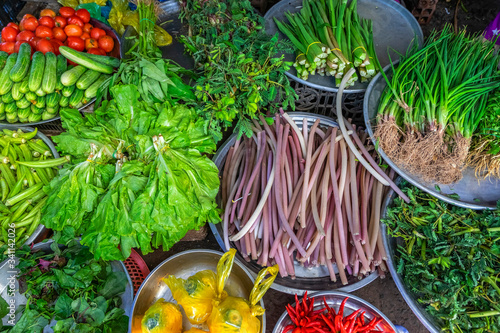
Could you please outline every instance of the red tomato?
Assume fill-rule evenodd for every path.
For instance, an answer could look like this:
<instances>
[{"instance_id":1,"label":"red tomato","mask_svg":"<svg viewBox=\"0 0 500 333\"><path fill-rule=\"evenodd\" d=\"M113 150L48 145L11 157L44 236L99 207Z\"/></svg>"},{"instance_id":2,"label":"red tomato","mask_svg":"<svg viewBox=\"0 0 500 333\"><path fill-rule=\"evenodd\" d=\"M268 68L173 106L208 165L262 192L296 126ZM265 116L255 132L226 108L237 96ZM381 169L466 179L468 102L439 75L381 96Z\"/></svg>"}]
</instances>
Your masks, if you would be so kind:
<instances>
[{"instance_id":1,"label":"red tomato","mask_svg":"<svg viewBox=\"0 0 500 333\"><path fill-rule=\"evenodd\" d=\"M39 25L44 26L51 28L53 28L55 26L55 22L53 18L48 16L44 16L40 18L38 22L39 22Z\"/></svg>"},{"instance_id":2,"label":"red tomato","mask_svg":"<svg viewBox=\"0 0 500 333\"><path fill-rule=\"evenodd\" d=\"M106 55L106 52L103 50L99 48L91 48L90 50L89 48L87 53L99 55ZM88 41L87 39L86 43Z\"/></svg>"},{"instance_id":3,"label":"red tomato","mask_svg":"<svg viewBox=\"0 0 500 333\"><path fill-rule=\"evenodd\" d=\"M39 37L37 37L36 36L32 38L29 41L34 47L36 50L38 46L38 43L43 39Z\"/></svg>"},{"instance_id":4,"label":"red tomato","mask_svg":"<svg viewBox=\"0 0 500 333\"><path fill-rule=\"evenodd\" d=\"M98 42L94 39L90 38L85 40L85 46L86 50L89 50L94 48L98 48Z\"/></svg>"},{"instance_id":5,"label":"red tomato","mask_svg":"<svg viewBox=\"0 0 500 333\"><path fill-rule=\"evenodd\" d=\"M73 36L78 37L82 35L82 28L77 25L67 25L64 29L65 34L68 36Z\"/></svg>"},{"instance_id":6,"label":"red tomato","mask_svg":"<svg viewBox=\"0 0 500 333\"><path fill-rule=\"evenodd\" d=\"M36 28L35 34L37 37L50 39L54 37L53 33L51 28L44 26L41 25Z\"/></svg>"},{"instance_id":7,"label":"red tomato","mask_svg":"<svg viewBox=\"0 0 500 333\"><path fill-rule=\"evenodd\" d=\"M82 39L85 40L89 39L91 38L89 34L89 33L84 32L81 36Z\"/></svg>"},{"instance_id":8,"label":"red tomato","mask_svg":"<svg viewBox=\"0 0 500 333\"><path fill-rule=\"evenodd\" d=\"M77 10L75 14L77 16L85 23L87 23L89 22L91 17L89 12L85 9L82 8L82 9Z\"/></svg>"},{"instance_id":9,"label":"red tomato","mask_svg":"<svg viewBox=\"0 0 500 333\"><path fill-rule=\"evenodd\" d=\"M26 30L24 26L25 20L26 19L22 19L19 24L19 29L21 32Z\"/></svg>"},{"instance_id":10,"label":"red tomato","mask_svg":"<svg viewBox=\"0 0 500 333\"><path fill-rule=\"evenodd\" d=\"M74 37L72 36L67 38L67 46L73 49L81 52L82 51L85 49L85 44L83 40L79 37Z\"/></svg>"},{"instance_id":11,"label":"red tomato","mask_svg":"<svg viewBox=\"0 0 500 333\"><path fill-rule=\"evenodd\" d=\"M63 28L67 25L67 21L64 17L60 16L57 16L55 19L55 26L58 27Z\"/></svg>"},{"instance_id":12,"label":"red tomato","mask_svg":"<svg viewBox=\"0 0 500 333\"><path fill-rule=\"evenodd\" d=\"M23 25L25 30L34 31L35 31L39 24L37 19L33 17L28 17L30 18L23 19L24 21Z\"/></svg>"},{"instance_id":13,"label":"red tomato","mask_svg":"<svg viewBox=\"0 0 500 333\"><path fill-rule=\"evenodd\" d=\"M40 17L45 17L45 16L53 18L57 15L56 14L53 10L49 9L43 9L40 14Z\"/></svg>"},{"instance_id":14,"label":"red tomato","mask_svg":"<svg viewBox=\"0 0 500 333\"><path fill-rule=\"evenodd\" d=\"M44 39L43 39L39 41L37 45L37 51L39 51L45 54L48 52L55 52L54 47L54 46L51 42L51 41Z\"/></svg>"},{"instance_id":15,"label":"red tomato","mask_svg":"<svg viewBox=\"0 0 500 333\"><path fill-rule=\"evenodd\" d=\"M35 17L31 14L25 14L23 17L23 19L27 19L33 17Z\"/></svg>"},{"instance_id":16,"label":"red tomato","mask_svg":"<svg viewBox=\"0 0 500 333\"><path fill-rule=\"evenodd\" d=\"M90 33L91 37L92 38L98 40L102 37L105 36L106 36L106 32L102 29L98 28L93 28Z\"/></svg>"},{"instance_id":17,"label":"red tomato","mask_svg":"<svg viewBox=\"0 0 500 333\"><path fill-rule=\"evenodd\" d=\"M19 53L19 49L21 45L21 44L28 43L30 45L31 49L31 53L33 54L34 52L34 48L32 44L28 41L24 40L19 40L21 41L17 41L15 44L14 52L17 53Z\"/></svg>"},{"instance_id":18,"label":"red tomato","mask_svg":"<svg viewBox=\"0 0 500 333\"><path fill-rule=\"evenodd\" d=\"M11 27L4 27L1 32L2 39L7 42L14 42L16 41L16 37L18 33L19 32L15 29Z\"/></svg>"},{"instance_id":19,"label":"red tomato","mask_svg":"<svg viewBox=\"0 0 500 333\"><path fill-rule=\"evenodd\" d=\"M60 15L65 18L68 18L74 15L75 14L75 10L73 8L69 7L61 7L59 10Z\"/></svg>"},{"instance_id":20,"label":"red tomato","mask_svg":"<svg viewBox=\"0 0 500 333\"><path fill-rule=\"evenodd\" d=\"M11 27L18 31L19 33L20 29L18 25L12 22L11 22L7 24L6 27Z\"/></svg>"},{"instance_id":21,"label":"red tomato","mask_svg":"<svg viewBox=\"0 0 500 333\"><path fill-rule=\"evenodd\" d=\"M16 41L31 41L32 38L36 36L35 35L33 32L29 31L21 31L16 37Z\"/></svg>"},{"instance_id":22,"label":"red tomato","mask_svg":"<svg viewBox=\"0 0 500 333\"><path fill-rule=\"evenodd\" d=\"M113 50L114 46L114 41L112 37L108 36L102 36L98 41L99 48L103 49L106 52L110 52Z\"/></svg>"},{"instance_id":23,"label":"red tomato","mask_svg":"<svg viewBox=\"0 0 500 333\"><path fill-rule=\"evenodd\" d=\"M71 16L71 17L67 19L68 26L69 25L77 25L83 29L84 25L84 23L79 17L75 16Z\"/></svg>"},{"instance_id":24,"label":"red tomato","mask_svg":"<svg viewBox=\"0 0 500 333\"><path fill-rule=\"evenodd\" d=\"M52 29L54 36L54 38L62 42L63 42L66 40L67 36L63 29L59 27L56 27Z\"/></svg>"},{"instance_id":25,"label":"red tomato","mask_svg":"<svg viewBox=\"0 0 500 333\"><path fill-rule=\"evenodd\" d=\"M52 43L52 44L54 48L54 52L57 56L58 55L60 54L59 49L59 47L65 45L60 40L56 39L53 39L49 41Z\"/></svg>"},{"instance_id":26,"label":"red tomato","mask_svg":"<svg viewBox=\"0 0 500 333\"><path fill-rule=\"evenodd\" d=\"M7 54L11 54L14 53L15 49L15 43L13 42L2 42L4 43L0 43L0 51L3 51L9 53Z\"/></svg>"},{"instance_id":27,"label":"red tomato","mask_svg":"<svg viewBox=\"0 0 500 333\"><path fill-rule=\"evenodd\" d=\"M85 32L90 34L90 33L93 28L93 26L89 23L85 23L83 30Z\"/></svg>"}]
</instances>

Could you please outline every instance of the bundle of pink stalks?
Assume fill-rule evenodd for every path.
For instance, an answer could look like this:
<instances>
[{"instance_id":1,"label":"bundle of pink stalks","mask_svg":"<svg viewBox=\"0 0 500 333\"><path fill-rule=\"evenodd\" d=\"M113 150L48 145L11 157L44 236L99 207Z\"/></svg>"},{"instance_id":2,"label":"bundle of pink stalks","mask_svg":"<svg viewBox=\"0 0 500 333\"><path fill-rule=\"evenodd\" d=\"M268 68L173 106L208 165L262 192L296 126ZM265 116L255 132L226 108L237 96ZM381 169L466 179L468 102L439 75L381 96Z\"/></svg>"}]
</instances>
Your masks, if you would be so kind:
<instances>
[{"instance_id":1,"label":"bundle of pink stalks","mask_svg":"<svg viewBox=\"0 0 500 333\"><path fill-rule=\"evenodd\" d=\"M281 276L295 278L294 258L306 267L322 265L327 266L332 282L337 280L334 268L336 264L341 283L348 284L348 274L361 278L378 269L382 275L387 270L383 260L387 259L379 226L382 201L386 188L360 164L347 146L340 130L335 127L319 128L319 118L308 131L307 120L303 120L302 131L287 114L282 112L270 127L261 116L261 124L254 120L253 137L240 139L229 149L222 175L222 202L224 210L223 226L225 247L229 250L231 241L246 260L255 260L262 266L278 264ZM367 141L367 135L347 122L348 132L365 158L382 177L386 179L397 192L402 193L391 180L395 172L384 173L374 160L375 152L368 152L363 143Z\"/></svg>"}]
</instances>

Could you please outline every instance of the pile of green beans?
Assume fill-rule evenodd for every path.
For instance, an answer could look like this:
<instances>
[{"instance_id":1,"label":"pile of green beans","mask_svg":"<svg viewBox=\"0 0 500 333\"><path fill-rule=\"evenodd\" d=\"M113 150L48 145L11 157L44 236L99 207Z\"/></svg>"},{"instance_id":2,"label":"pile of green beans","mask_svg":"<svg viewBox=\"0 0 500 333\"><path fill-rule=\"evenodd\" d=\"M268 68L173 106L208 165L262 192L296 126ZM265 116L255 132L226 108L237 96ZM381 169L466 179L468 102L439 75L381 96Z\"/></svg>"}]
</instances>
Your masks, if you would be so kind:
<instances>
[{"instance_id":1,"label":"pile of green beans","mask_svg":"<svg viewBox=\"0 0 500 333\"><path fill-rule=\"evenodd\" d=\"M42 207L46 204L47 196L43 188L57 175L57 167L69 161L69 156L55 159L50 149L41 139L36 138L37 130L26 133L19 129L15 131L4 128L0 136L0 187L1 191L0 214L1 232L0 245L12 243L10 235L15 234L15 244L19 247L32 235L40 223Z\"/></svg>"}]
</instances>

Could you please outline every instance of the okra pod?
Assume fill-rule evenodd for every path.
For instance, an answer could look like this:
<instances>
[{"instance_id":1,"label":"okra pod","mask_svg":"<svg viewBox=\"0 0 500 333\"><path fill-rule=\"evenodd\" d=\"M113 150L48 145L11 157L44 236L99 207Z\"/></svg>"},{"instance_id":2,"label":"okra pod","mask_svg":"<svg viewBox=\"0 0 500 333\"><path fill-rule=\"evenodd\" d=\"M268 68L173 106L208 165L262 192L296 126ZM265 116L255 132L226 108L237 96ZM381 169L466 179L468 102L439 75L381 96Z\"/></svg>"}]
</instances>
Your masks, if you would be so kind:
<instances>
[{"instance_id":1,"label":"okra pod","mask_svg":"<svg viewBox=\"0 0 500 333\"><path fill-rule=\"evenodd\" d=\"M15 187L14 186L16 182L13 174L9 167L6 167L8 166L4 164L0 164L0 171L7 182L9 188Z\"/></svg>"},{"instance_id":2,"label":"okra pod","mask_svg":"<svg viewBox=\"0 0 500 333\"><path fill-rule=\"evenodd\" d=\"M42 186L42 189L41 189L34 194L33 195L30 199L27 200L32 204L37 202L46 196L46 194Z\"/></svg>"},{"instance_id":3,"label":"okra pod","mask_svg":"<svg viewBox=\"0 0 500 333\"><path fill-rule=\"evenodd\" d=\"M35 127L34 131L30 132L23 132L19 133L19 137L23 138L27 140L29 140L35 137L36 136L38 131L36 127Z\"/></svg>"},{"instance_id":4,"label":"okra pod","mask_svg":"<svg viewBox=\"0 0 500 333\"><path fill-rule=\"evenodd\" d=\"M36 151L32 151L32 156L36 158L40 157L41 154L40 153Z\"/></svg>"},{"instance_id":5,"label":"okra pod","mask_svg":"<svg viewBox=\"0 0 500 333\"><path fill-rule=\"evenodd\" d=\"M15 223L15 228L26 227L30 225L34 221L35 217L31 217L29 218L25 219L21 221Z\"/></svg>"},{"instance_id":6,"label":"okra pod","mask_svg":"<svg viewBox=\"0 0 500 333\"><path fill-rule=\"evenodd\" d=\"M37 152L42 155L47 156L52 156L52 155L51 151L39 145L33 141L29 141L28 144L28 145L32 150ZM42 142L43 144L43 141Z\"/></svg>"},{"instance_id":7,"label":"okra pod","mask_svg":"<svg viewBox=\"0 0 500 333\"><path fill-rule=\"evenodd\" d=\"M19 220L19 219L30 205L30 203L27 199L26 201L23 201L23 202L19 208L13 213L10 219L10 223L13 223Z\"/></svg>"},{"instance_id":8,"label":"okra pod","mask_svg":"<svg viewBox=\"0 0 500 333\"><path fill-rule=\"evenodd\" d=\"M45 185L49 185L50 181L50 179L48 176L48 175L47 171L51 169L49 168L46 169L42 168L35 169L33 169L44 184Z\"/></svg>"},{"instance_id":9,"label":"okra pod","mask_svg":"<svg viewBox=\"0 0 500 333\"><path fill-rule=\"evenodd\" d=\"M6 156L0 155L0 157L1 163L6 164L10 163L10 160L8 156Z\"/></svg>"},{"instance_id":10,"label":"okra pod","mask_svg":"<svg viewBox=\"0 0 500 333\"><path fill-rule=\"evenodd\" d=\"M29 188L10 198L5 202L6 206L11 206L20 201L28 199L43 187L43 183L39 183L34 186Z\"/></svg>"},{"instance_id":11,"label":"okra pod","mask_svg":"<svg viewBox=\"0 0 500 333\"><path fill-rule=\"evenodd\" d=\"M23 235L26 230L26 228L22 227L24 228L16 229L16 235L15 239L16 243L17 245L17 243L22 235Z\"/></svg>"},{"instance_id":12,"label":"okra pod","mask_svg":"<svg viewBox=\"0 0 500 333\"><path fill-rule=\"evenodd\" d=\"M39 212L41 212L41 210L44 206L48 199L48 196L46 196L38 202L27 215L28 216L24 217L25 219L28 218L32 217Z\"/></svg>"},{"instance_id":13,"label":"okra pod","mask_svg":"<svg viewBox=\"0 0 500 333\"><path fill-rule=\"evenodd\" d=\"M4 137L4 139L5 139L9 142L17 144L22 144L27 142L28 141L24 138L20 137L15 138L11 137Z\"/></svg>"},{"instance_id":14,"label":"okra pod","mask_svg":"<svg viewBox=\"0 0 500 333\"><path fill-rule=\"evenodd\" d=\"M59 166L68 162L70 162L70 157L68 154L67 156L61 157L61 158L38 161L22 162L18 161L18 164L34 168L46 168L55 167Z\"/></svg>"},{"instance_id":15,"label":"okra pod","mask_svg":"<svg viewBox=\"0 0 500 333\"><path fill-rule=\"evenodd\" d=\"M31 236L34 232L40 223L41 219L41 211L39 210L34 219L32 223L27 232L27 234Z\"/></svg>"},{"instance_id":16,"label":"okra pod","mask_svg":"<svg viewBox=\"0 0 500 333\"><path fill-rule=\"evenodd\" d=\"M2 193L2 202L6 200L9 193L9 188L7 182L4 178L0 178L0 185Z\"/></svg>"},{"instance_id":17,"label":"okra pod","mask_svg":"<svg viewBox=\"0 0 500 333\"><path fill-rule=\"evenodd\" d=\"M0 202L0 211L3 213L9 214L10 216L11 212L7 206L4 206L6 205L2 202Z\"/></svg>"},{"instance_id":18,"label":"okra pod","mask_svg":"<svg viewBox=\"0 0 500 333\"><path fill-rule=\"evenodd\" d=\"M22 155L24 159L24 161L32 161L33 159L32 155L29 149L27 144L21 144L19 147L22 153Z\"/></svg>"},{"instance_id":19,"label":"okra pod","mask_svg":"<svg viewBox=\"0 0 500 333\"><path fill-rule=\"evenodd\" d=\"M31 170L31 174L33 178L36 183L44 183L44 185L49 185L47 184L41 180L41 179L37 173L35 169L32 168Z\"/></svg>"}]
</instances>

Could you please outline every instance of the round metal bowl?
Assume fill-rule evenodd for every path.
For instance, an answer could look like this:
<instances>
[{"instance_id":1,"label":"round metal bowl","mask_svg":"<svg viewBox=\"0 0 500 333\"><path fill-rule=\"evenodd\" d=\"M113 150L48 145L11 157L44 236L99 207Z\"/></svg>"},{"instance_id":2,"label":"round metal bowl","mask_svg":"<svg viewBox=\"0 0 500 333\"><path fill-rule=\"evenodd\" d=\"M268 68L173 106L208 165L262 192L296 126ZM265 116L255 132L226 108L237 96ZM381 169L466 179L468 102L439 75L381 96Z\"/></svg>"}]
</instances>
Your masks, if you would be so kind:
<instances>
[{"instance_id":1,"label":"round metal bowl","mask_svg":"<svg viewBox=\"0 0 500 333\"><path fill-rule=\"evenodd\" d=\"M390 63L390 59L399 59L398 53L405 53L408 48L416 38L420 47L424 40L422 31L417 21L409 11L400 4L395 1L379 0L358 0L358 12L361 17L373 20L373 37L377 56L382 66L385 66ZM273 18L276 18L281 21L286 20L285 13L288 12L294 13L299 12L302 7L302 0L282 0L271 8L265 15L265 28L267 33L271 35L278 33L280 39L287 39L287 37L279 31ZM325 76L315 75L310 75L307 81L296 77L297 71L293 66L286 74L292 79L310 87L321 90L333 92L337 92L339 88L335 87L335 78ZM358 81L355 85L344 90L344 93L356 93L363 92L367 89L368 83L362 83ZM295 55L290 53L285 53L285 61L295 62Z\"/></svg>"},{"instance_id":2,"label":"round metal bowl","mask_svg":"<svg viewBox=\"0 0 500 333\"><path fill-rule=\"evenodd\" d=\"M351 292L359 289L367 285L378 277L377 270L361 280L353 276L348 277L348 284L344 286L340 281L332 282L327 268L323 266L310 268L304 268L298 261L294 260L296 278L292 279L288 277L283 278L279 276L276 279L271 288L285 293L303 295L306 291L313 292L332 290ZM338 127L337 123L331 117L302 112L291 112L287 114L296 122L299 129L302 129L303 123L303 119L307 119L309 129L314 123L316 119L320 119L320 126ZM228 150L233 146L237 138L237 134L233 134L218 150L213 160L219 170L221 176ZM222 223L209 225L218 243L223 251L227 251L224 244L223 236ZM253 277L263 268L254 261L246 262L238 252L237 256L251 273ZM221 197L219 193L216 200L220 206Z\"/></svg>"},{"instance_id":3,"label":"round metal bowl","mask_svg":"<svg viewBox=\"0 0 500 333\"><path fill-rule=\"evenodd\" d=\"M17 310L21 305L25 305L27 300L21 293L15 292L13 298L8 295L9 278L14 274L13 270L7 260L6 260L0 264L0 296L8 302L13 301ZM128 281L125 292L121 295L122 303L120 307L125 311L125 315L130 316L132 307L133 297L133 285L129 274L123 262L119 261L112 261L108 263L111 265L113 271L118 272L125 272ZM54 240L49 240L45 242L34 244L32 252L41 251L49 253L52 252L50 246ZM53 319L44 329L42 333L53 333L53 330L49 326L55 325L57 321ZM15 291L19 291L19 284L16 278L15 283ZM21 314L20 312L16 314L16 322L20 319ZM3 324L7 326L7 317L3 317ZM17 258L15 262L18 262Z\"/></svg>"},{"instance_id":4,"label":"round metal bowl","mask_svg":"<svg viewBox=\"0 0 500 333\"><path fill-rule=\"evenodd\" d=\"M175 303L170 290L166 284L161 280L168 275L173 275L179 278L186 279L196 273L203 270L211 270L215 271L218 263L223 254L218 251L203 249L190 250L179 253L167 259L157 266L147 277L143 282L135 297L132 308L129 324L129 333L134 332L141 332L141 321L147 309L159 299L162 298L167 301ZM230 296L249 298L254 282L254 280L237 259L234 262L231 273L224 288ZM183 315L183 327L185 331L192 327L182 309ZM265 313L261 318L261 332L265 333L266 323ZM261 299L260 304L264 309L264 304Z\"/></svg>"},{"instance_id":5,"label":"round metal bowl","mask_svg":"<svg viewBox=\"0 0 500 333\"><path fill-rule=\"evenodd\" d=\"M41 236L45 233L46 229L44 225L40 224L30 237L26 240L25 244L28 245L41 241ZM41 132L37 132L35 138L42 139L44 143L48 146L52 153L54 158L59 158L60 156L51 140ZM14 130L20 129L24 132L33 132L35 129L31 127L21 127L17 125L4 125L0 124L0 131L5 128L7 129Z\"/></svg>"},{"instance_id":6,"label":"round metal bowl","mask_svg":"<svg viewBox=\"0 0 500 333\"><path fill-rule=\"evenodd\" d=\"M121 41L118 35L114 29L107 25L102 22L95 19L91 18L89 23L96 27L104 30L108 36L112 37L114 41L114 47L112 51L107 54L109 55L120 59L120 45ZM4 120L0 121L0 125L13 125L18 127L22 127L38 125L54 121L60 119L59 113L56 116L50 119L46 120L42 120L37 122L25 123L9 123ZM87 103L79 108L79 111L84 112L90 112L93 111L88 109L95 101L95 97Z\"/></svg>"},{"instance_id":7,"label":"round metal bowl","mask_svg":"<svg viewBox=\"0 0 500 333\"><path fill-rule=\"evenodd\" d=\"M358 309L365 311L365 322L372 320L374 318L381 318L384 320L379 324L377 325L377 329L383 332L390 332L399 333L408 332L405 328L395 325L381 312L374 306L362 299L356 296L340 292L332 291L327 292L321 292L309 295L310 299L314 297L314 309L318 310L324 307L323 297L325 299L327 304L337 312L343 300L347 297L350 297L345 304L344 313L346 316L352 313ZM292 322L286 310L279 319L274 328L273 333L282 333L284 329L287 325L292 324Z\"/></svg>"},{"instance_id":8,"label":"round metal bowl","mask_svg":"<svg viewBox=\"0 0 500 333\"><path fill-rule=\"evenodd\" d=\"M496 178L480 179L476 178L473 168L466 168L463 172L463 177L458 183L447 185L435 183L426 183L417 176L406 171L404 168L397 165L379 148L378 152L391 168L395 170L399 175L415 186L428 193L448 203L462 207L479 210L480 209L496 209L496 201L500 200L500 179ZM363 113L366 128L373 142L377 146L373 133L373 128L376 124L376 116L381 95L387 84L380 72L373 79L369 85L364 98L363 107ZM389 79L392 75L392 71L389 65L384 69Z\"/></svg>"},{"instance_id":9,"label":"round metal bowl","mask_svg":"<svg viewBox=\"0 0 500 333\"><path fill-rule=\"evenodd\" d=\"M441 329L435 324L434 318L427 313L410 291L410 289L404 284L402 276L397 271L395 259L395 256L398 245L404 245L403 239L391 237L388 233L386 224L382 223L381 226L381 230L383 237L383 242L388 258L386 261L388 267L391 275L399 291L410 308L416 316L431 333L441 333ZM382 219L387 218L387 210L392 204L395 197L395 192L391 189L387 194L384 200L381 215ZM402 178L398 177L395 182L398 186L401 182Z\"/></svg>"}]
</instances>

